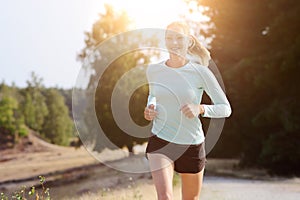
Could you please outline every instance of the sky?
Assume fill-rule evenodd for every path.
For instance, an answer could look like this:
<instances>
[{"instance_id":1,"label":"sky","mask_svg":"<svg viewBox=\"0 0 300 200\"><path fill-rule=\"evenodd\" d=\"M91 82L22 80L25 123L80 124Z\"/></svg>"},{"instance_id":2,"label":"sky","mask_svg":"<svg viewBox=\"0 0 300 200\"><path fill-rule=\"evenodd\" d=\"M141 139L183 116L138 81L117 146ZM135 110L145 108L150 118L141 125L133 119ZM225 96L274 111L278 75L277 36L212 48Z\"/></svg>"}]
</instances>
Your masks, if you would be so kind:
<instances>
[{"instance_id":1,"label":"sky","mask_svg":"<svg viewBox=\"0 0 300 200\"><path fill-rule=\"evenodd\" d=\"M126 0L42 0L8 0L10 1L1 0L0 15L0 22L1 26L0 37L0 81L10 85L14 82L19 87L26 87L26 81L30 79L31 72L35 72L37 76L43 78L43 84L47 87L72 88L75 84L77 76L81 68L81 63L76 60L76 56L84 46L84 31L91 31L93 23L98 19L99 13L104 11L103 3L110 2L117 10L125 9L129 15L135 22L136 28L147 28L151 27L164 28L171 20L177 20L179 15L185 12L182 0Z\"/></svg>"}]
</instances>

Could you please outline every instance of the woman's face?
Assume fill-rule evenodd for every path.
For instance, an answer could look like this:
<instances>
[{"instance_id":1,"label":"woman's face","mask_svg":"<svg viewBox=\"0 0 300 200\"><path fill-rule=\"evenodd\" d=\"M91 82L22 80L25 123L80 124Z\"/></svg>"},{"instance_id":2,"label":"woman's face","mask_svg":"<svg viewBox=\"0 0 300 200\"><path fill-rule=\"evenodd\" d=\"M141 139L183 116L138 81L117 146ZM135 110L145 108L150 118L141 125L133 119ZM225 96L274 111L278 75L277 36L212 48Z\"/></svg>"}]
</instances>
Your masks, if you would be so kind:
<instances>
[{"instance_id":1,"label":"woman's face","mask_svg":"<svg viewBox=\"0 0 300 200\"><path fill-rule=\"evenodd\" d=\"M166 46L170 54L174 54L173 55L185 57L187 53L189 44L189 38L184 31L184 29L178 26L172 26L167 29L165 36Z\"/></svg>"}]
</instances>

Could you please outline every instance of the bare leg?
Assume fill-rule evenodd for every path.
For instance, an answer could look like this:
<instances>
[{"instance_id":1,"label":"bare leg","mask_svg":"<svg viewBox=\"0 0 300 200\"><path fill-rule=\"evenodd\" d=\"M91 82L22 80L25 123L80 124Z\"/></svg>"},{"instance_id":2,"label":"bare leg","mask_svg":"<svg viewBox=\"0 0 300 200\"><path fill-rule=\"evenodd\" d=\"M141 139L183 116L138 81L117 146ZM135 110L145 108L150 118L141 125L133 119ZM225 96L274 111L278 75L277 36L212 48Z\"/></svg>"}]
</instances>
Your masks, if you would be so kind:
<instances>
[{"instance_id":1,"label":"bare leg","mask_svg":"<svg viewBox=\"0 0 300 200\"><path fill-rule=\"evenodd\" d=\"M173 200L173 187L172 183L173 179L174 167L173 162L170 160L165 156L161 154L148 154L148 157L151 171L153 180L157 193L158 200Z\"/></svg>"},{"instance_id":2,"label":"bare leg","mask_svg":"<svg viewBox=\"0 0 300 200\"><path fill-rule=\"evenodd\" d=\"M181 174L182 188L182 199L185 200L199 200L200 196L201 188L202 188L203 176L204 168L202 171L196 174L183 173Z\"/></svg>"}]
</instances>

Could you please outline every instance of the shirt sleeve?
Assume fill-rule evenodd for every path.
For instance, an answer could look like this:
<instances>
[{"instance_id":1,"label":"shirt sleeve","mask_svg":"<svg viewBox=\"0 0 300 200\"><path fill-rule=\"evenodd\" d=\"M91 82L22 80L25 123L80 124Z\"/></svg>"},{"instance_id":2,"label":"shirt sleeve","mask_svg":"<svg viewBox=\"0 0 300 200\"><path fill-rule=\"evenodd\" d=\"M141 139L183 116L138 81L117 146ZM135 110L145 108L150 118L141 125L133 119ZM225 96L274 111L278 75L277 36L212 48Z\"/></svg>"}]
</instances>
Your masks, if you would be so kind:
<instances>
[{"instance_id":1,"label":"shirt sleeve","mask_svg":"<svg viewBox=\"0 0 300 200\"><path fill-rule=\"evenodd\" d=\"M151 71L149 71L149 65L146 71L146 74L149 87L149 94L147 100L147 107L152 104L154 105L154 108L156 108L156 98L153 93L153 83L151 83L152 79L151 81Z\"/></svg>"},{"instance_id":2,"label":"shirt sleeve","mask_svg":"<svg viewBox=\"0 0 300 200\"><path fill-rule=\"evenodd\" d=\"M154 110L156 107L156 97L155 97L150 94L149 93L147 103L147 107L152 104L154 105Z\"/></svg>"},{"instance_id":3,"label":"shirt sleeve","mask_svg":"<svg viewBox=\"0 0 300 200\"><path fill-rule=\"evenodd\" d=\"M199 73L203 81L203 84L204 90L210 98L212 102L212 105L208 105L204 104L204 110L205 110L204 114L202 114L203 117L214 118L221 118L228 117L230 116L232 111L231 108L230 104L224 92L218 82L216 78L209 68L201 66L198 66L202 68L201 69Z\"/></svg>"}]
</instances>

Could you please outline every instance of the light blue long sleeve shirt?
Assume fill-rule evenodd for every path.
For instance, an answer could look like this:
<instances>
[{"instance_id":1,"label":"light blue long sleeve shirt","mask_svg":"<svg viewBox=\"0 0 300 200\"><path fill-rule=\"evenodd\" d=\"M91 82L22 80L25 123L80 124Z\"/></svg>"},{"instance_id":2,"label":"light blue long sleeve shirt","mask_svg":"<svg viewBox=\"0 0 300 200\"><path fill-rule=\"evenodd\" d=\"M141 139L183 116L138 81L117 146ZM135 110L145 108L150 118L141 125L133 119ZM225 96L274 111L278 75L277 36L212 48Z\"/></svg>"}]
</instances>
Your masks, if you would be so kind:
<instances>
[{"instance_id":1,"label":"light blue long sleeve shirt","mask_svg":"<svg viewBox=\"0 0 300 200\"><path fill-rule=\"evenodd\" d=\"M153 119L152 133L165 140L179 144L199 144L203 142L205 138L201 122L199 118L195 117L191 119L186 117L180 110L183 105L190 104L200 104L204 90L206 92L212 101L213 105L204 105L205 113L201 116L212 118L222 118L230 116L231 112L231 108L225 94L216 79L214 75L209 68L195 63L189 62L185 65L179 68L172 68L167 66L164 61L160 63L149 65L147 69L147 77L149 85L149 93L147 105L153 104L158 113L158 115Z\"/></svg>"}]
</instances>

